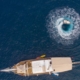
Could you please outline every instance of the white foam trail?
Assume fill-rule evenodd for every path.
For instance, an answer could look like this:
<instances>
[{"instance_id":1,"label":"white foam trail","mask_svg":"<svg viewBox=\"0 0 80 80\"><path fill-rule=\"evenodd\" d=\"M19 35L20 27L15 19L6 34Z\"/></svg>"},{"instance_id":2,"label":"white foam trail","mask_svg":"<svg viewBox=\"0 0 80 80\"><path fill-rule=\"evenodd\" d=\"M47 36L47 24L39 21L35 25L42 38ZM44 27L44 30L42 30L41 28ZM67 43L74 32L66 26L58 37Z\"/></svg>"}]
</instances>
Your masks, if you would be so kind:
<instances>
[{"instance_id":1,"label":"white foam trail","mask_svg":"<svg viewBox=\"0 0 80 80\"><path fill-rule=\"evenodd\" d=\"M55 39L58 43L66 44L68 44L66 45L73 44L75 40L79 38L80 32L80 17L78 13L72 8L69 8L68 7L61 9L57 9L54 11L55 10L50 11L49 15L48 16L47 25L48 31L50 34L51 38ZM66 31L62 29L63 21L64 20L68 20L70 23L70 29L67 31Z\"/></svg>"}]
</instances>

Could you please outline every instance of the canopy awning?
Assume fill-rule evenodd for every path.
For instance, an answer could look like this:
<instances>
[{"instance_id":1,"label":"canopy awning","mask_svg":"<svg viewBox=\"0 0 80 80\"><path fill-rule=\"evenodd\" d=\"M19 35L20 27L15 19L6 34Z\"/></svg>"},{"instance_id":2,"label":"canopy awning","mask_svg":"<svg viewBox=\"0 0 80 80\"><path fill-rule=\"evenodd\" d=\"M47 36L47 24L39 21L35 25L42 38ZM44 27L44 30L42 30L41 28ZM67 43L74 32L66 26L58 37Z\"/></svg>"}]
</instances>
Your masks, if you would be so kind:
<instances>
[{"instance_id":1,"label":"canopy awning","mask_svg":"<svg viewBox=\"0 0 80 80\"><path fill-rule=\"evenodd\" d=\"M56 72L62 72L72 70L72 61L70 57L53 57L52 59L51 57L53 71Z\"/></svg>"}]
</instances>

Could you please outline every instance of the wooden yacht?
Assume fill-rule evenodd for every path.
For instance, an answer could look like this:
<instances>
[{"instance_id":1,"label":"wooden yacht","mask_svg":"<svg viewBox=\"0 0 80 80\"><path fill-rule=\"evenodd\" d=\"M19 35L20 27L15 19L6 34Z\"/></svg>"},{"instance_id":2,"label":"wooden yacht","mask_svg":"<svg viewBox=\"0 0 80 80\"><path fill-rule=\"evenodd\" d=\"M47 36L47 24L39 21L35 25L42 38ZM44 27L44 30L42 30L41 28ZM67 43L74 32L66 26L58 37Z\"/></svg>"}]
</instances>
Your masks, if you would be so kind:
<instances>
[{"instance_id":1,"label":"wooden yacht","mask_svg":"<svg viewBox=\"0 0 80 80\"><path fill-rule=\"evenodd\" d=\"M63 72L67 71L72 70L72 64L75 64L80 63L80 62L72 62L71 58L69 57L52 57L50 58L43 58L37 59L25 60L18 63L13 66L13 67L1 70L2 71L6 72L10 71L15 73L16 74L23 76L28 76L35 75L39 76L37 75L48 74L52 74L53 72L53 74L58 76L60 74L57 74Z\"/></svg>"}]
</instances>

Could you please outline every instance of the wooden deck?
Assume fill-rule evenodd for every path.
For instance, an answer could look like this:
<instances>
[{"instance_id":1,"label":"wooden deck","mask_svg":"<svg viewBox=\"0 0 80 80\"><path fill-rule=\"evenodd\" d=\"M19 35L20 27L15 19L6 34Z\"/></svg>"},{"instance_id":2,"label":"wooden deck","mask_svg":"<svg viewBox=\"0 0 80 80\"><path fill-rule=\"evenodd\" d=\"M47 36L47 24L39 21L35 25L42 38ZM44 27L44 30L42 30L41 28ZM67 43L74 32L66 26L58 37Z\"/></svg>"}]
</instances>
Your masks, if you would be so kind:
<instances>
[{"instance_id":1,"label":"wooden deck","mask_svg":"<svg viewBox=\"0 0 80 80\"><path fill-rule=\"evenodd\" d=\"M38 74L33 74L32 69L32 63L31 65L32 61L36 61L36 59L32 59L34 60L28 60L22 61L13 66L12 69L16 69L14 72L13 70L14 73L22 76L27 76L36 75L40 75ZM17 72L17 68L17 67L21 65L25 65L25 73L23 72L19 72L21 73ZM44 73L41 73L39 74L44 74L45 73L46 74L50 74L48 73L50 72L46 73L45 72L45 66L43 66L43 69ZM44 58L42 59L37 59L40 60L47 60L51 58Z\"/></svg>"}]
</instances>

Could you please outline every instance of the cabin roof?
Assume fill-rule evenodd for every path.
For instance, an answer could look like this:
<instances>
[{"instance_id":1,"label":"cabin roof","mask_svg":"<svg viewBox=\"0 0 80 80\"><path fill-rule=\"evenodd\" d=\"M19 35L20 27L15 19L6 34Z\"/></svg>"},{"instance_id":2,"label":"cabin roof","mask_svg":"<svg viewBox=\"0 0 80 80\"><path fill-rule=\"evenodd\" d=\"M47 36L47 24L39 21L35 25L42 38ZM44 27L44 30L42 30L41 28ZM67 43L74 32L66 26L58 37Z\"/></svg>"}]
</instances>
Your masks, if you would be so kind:
<instances>
[{"instance_id":1,"label":"cabin roof","mask_svg":"<svg viewBox=\"0 0 80 80\"><path fill-rule=\"evenodd\" d=\"M44 60L32 61L32 72L34 73L38 73L51 72L52 70L52 66L50 66L51 59L50 61L50 59L48 60Z\"/></svg>"}]
</instances>

